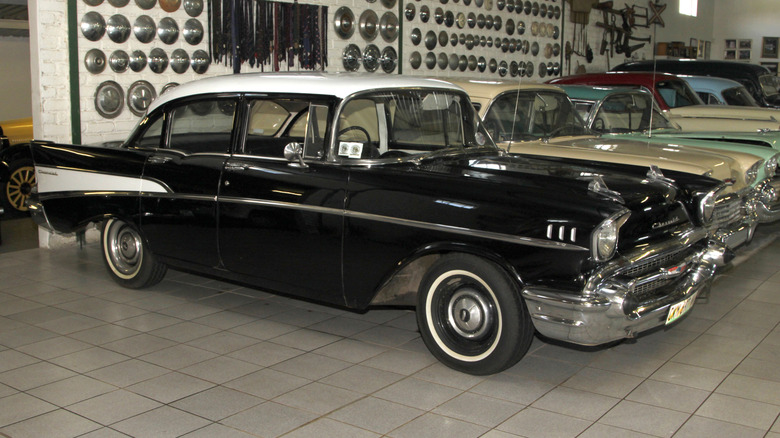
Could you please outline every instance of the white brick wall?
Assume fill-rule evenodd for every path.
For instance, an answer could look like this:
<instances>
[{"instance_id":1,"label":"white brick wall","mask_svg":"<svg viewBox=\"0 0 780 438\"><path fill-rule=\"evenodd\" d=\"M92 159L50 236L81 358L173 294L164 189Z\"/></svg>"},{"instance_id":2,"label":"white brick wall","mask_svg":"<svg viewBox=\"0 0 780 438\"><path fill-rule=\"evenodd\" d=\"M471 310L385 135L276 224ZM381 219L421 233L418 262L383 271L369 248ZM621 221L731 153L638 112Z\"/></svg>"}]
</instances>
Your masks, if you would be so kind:
<instances>
[{"instance_id":1,"label":"white brick wall","mask_svg":"<svg viewBox=\"0 0 780 438\"><path fill-rule=\"evenodd\" d=\"M571 40L574 28L567 15L564 21L497 9L497 0L485 0L481 7L476 6L477 0L466 6L462 0L443 3L438 0L400 0L391 8L384 7L381 1L353 0L330 1L326 0L304 0L306 4L328 5L328 72L343 72L342 54L347 44L357 44L362 51L369 42L364 41L357 28L350 39L342 39L334 32L334 14L338 8L345 5L351 8L357 21L364 10L372 8L380 18L387 11L396 13L403 30L395 42L387 43L379 36L372 42L381 50L391 44L400 54L403 74L445 77L466 77L499 78L498 73L433 68L429 70L424 63L419 69L412 69L409 59L413 52L418 51L423 59L429 51L422 42L415 47L410 40L412 29L419 28L423 36L429 31L461 34L498 39L509 38L540 43L540 53L536 56L504 52L494 44L492 48L476 46L471 50L462 45L436 46L432 51L437 57L440 53L492 58L498 61L533 61L536 68L533 78L517 78L534 81L547 80L538 75L539 62L560 62L560 58L544 58L544 46L548 43L559 43L563 52L565 40L530 35L533 21L558 25L567 40ZM67 0L30 0L33 77L33 109L36 137L61 142L70 142L70 105L67 12ZM163 74L153 73L148 66L141 72L114 73L109 67L101 74L91 74L85 70L84 58L88 50L98 47L109 57L114 50L121 49L129 53L140 49L147 54L155 47L163 48L169 57L175 48L184 48L190 55L197 49L209 50L207 35L197 47L186 43L181 33L177 42L171 45L164 44L157 37L150 43L142 44L132 34L126 43L116 44L106 36L95 42L89 41L79 31L78 38L79 97L82 142L90 143L124 138L138 120L126 106L118 117L106 120L95 111L94 101L96 88L104 81L116 81L125 91L137 80L149 81L158 93L164 85L170 82L182 83L203 77L232 73L232 67L212 64L205 75L198 75L190 69L183 74L176 74L169 66ZM139 15L148 15L157 23L163 17L173 17L181 29L189 17L182 8L172 13L165 12L157 4L152 10L142 10L132 1L124 8L115 8L106 1L94 8L79 0L69 0L77 2L78 22L88 11L97 11L107 20L114 14L123 14L132 24ZM437 7L446 11L482 14L502 17L501 30L438 25L433 16ZM601 17L601 12L593 11L588 29L590 43L595 55L594 63L587 64L584 58L573 57L571 72L580 62L589 71L602 71L626 59L620 54L609 60L597 54L603 30L594 25ZM524 21L526 29L524 35L506 35L506 21L510 18L516 22ZM412 3L416 10L414 20L404 18L403 10L407 3ZM431 11L431 17L426 24L419 19L421 5L427 5ZM539 4L569 8L568 4L560 0L537 0ZM650 44L635 54L639 58L651 56L652 50ZM206 8L197 19L208 29ZM251 68L245 63L241 72L261 71L259 67ZM649 35L650 29L637 29L637 35ZM486 6L490 1L492 8L488 11ZM362 65L358 72L366 72ZM375 74L384 74L380 68ZM568 70L562 65L563 73Z\"/></svg>"}]
</instances>

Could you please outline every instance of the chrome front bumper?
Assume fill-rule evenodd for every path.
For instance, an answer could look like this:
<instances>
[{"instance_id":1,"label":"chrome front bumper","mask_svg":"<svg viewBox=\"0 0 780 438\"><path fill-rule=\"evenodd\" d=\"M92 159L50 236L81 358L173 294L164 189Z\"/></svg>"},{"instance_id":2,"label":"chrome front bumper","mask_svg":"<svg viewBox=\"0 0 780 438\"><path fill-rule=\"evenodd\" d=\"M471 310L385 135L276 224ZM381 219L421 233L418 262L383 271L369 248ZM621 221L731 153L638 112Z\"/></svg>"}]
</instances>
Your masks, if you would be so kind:
<instances>
[{"instance_id":1,"label":"chrome front bumper","mask_svg":"<svg viewBox=\"0 0 780 438\"><path fill-rule=\"evenodd\" d=\"M666 324L672 307L681 303L691 304L698 296L707 294L718 263L718 259L729 253L721 244L711 241L705 244L706 233L703 229L694 231L662 246L642 250L614 261L607 265L591 276L581 294L544 287L527 286L522 292L536 329L543 335L555 339L583 345L597 345L635 336L641 332ZM634 277L628 275L640 265L652 267ZM651 284L662 285L648 294L639 291Z\"/></svg>"},{"instance_id":2,"label":"chrome front bumper","mask_svg":"<svg viewBox=\"0 0 780 438\"><path fill-rule=\"evenodd\" d=\"M780 220L780 178L774 178L770 180L765 180L756 187L755 204L755 212L759 223L771 223Z\"/></svg>"}]
</instances>

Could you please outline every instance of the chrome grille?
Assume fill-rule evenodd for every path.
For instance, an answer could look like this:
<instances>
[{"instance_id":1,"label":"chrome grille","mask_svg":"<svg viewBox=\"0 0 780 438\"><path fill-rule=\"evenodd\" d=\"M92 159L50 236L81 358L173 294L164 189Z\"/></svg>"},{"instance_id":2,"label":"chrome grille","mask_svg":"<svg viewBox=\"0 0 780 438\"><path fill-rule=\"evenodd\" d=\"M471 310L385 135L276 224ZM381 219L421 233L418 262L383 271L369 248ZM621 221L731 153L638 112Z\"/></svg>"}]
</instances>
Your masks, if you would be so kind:
<instances>
[{"instance_id":1,"label":"chrome grille","mask_svg":"<svg viewBox=\"0 0 780 438\"><path fill-rule=\"evenodd\" d=\"M694 251L690 248L681 248L669 253L668 253L633 264L620 272L620 275L635 278L649 272L666 266L673 265L677 262L683 260Z\"/></svg>"},{"instance_id":2,"label":"chrome grille","mask_svg":"<svg viewBox=\"0 0 780 438\"><path fill-rule=\"evenodd\" d=\"M635 287L632 296L640 303L648 300L653 298L655 291L661 288L674 280L667 278L663 278L640 284Z\"/></svg>"},{"instance_id":3,"label":"chrome grille","mask_svg":"<svg viewBox=\"0 0 780 438\"><path fill-rule=\"evenodd\" d=\"M713 218L713 223L719 228L724 227L741 219L743 215L742 202L739 196L732 194L719 198L716 202Z\"/></svg>"},{"instance_id":4,"label":"chrome grille","mask_svg":"<svg viewBox=\"0 0 780 438\"><path fill-rule=\"evenodd\" d=\"M685 273L691 268L690 259L696 250L690 247L684 247L644 260L635 263L621 271L619 275L626 281L634 283L630 296L635 303L643 303L663 296L666 292L665 287L685 277ZM675 275L658 275L674 267L682 267L680 272Z\"/></svg>"}]
</instances>

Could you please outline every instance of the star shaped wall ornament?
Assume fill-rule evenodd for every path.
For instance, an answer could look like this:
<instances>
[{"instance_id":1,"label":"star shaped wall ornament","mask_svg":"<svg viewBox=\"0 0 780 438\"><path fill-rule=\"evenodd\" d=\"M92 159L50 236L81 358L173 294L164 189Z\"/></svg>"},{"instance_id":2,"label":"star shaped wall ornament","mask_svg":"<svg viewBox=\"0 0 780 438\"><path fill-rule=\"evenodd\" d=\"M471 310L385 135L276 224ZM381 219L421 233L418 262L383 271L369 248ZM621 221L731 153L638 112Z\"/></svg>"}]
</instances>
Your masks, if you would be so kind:
<instances>
[{"instance_id":1,"label":"star shaped wall ornament","mask_svg":"<svg viewBox=\"0 0 780 438\"><path fill-rule=\"evenodd\" d=\"M653 24L658 24L663 27L665 27L665 23L662 17L661 18L661 14L666 8L668 4L661 4L655 3L651 0L648 2L651 12L651 16L648 20L648 25Z\"/></svg>"}]
</instances>

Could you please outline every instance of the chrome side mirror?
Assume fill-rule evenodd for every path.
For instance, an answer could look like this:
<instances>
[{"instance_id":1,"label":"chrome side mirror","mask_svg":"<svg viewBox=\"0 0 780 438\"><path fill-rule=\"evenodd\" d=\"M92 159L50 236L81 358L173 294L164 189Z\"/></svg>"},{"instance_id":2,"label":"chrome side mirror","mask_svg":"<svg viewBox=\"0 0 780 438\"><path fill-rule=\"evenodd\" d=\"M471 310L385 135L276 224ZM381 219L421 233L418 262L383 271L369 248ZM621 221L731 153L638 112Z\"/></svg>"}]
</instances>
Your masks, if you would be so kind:
<instances>
[{"instance_id":1,"label":"chrome side mirror","mask_svg":"<svg viewBox=\"0 0 780 438\"><path fill-rule=\"evenodd\" d=\"M290 163L298 165L302 167L307 167L303 160L303 144L298 142L291 142L286 145L284 149L284 156Z\"/></svg>"}]
</instances>

